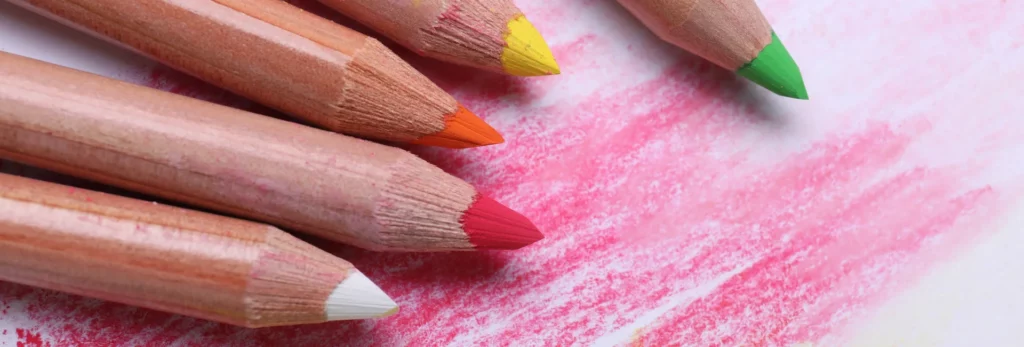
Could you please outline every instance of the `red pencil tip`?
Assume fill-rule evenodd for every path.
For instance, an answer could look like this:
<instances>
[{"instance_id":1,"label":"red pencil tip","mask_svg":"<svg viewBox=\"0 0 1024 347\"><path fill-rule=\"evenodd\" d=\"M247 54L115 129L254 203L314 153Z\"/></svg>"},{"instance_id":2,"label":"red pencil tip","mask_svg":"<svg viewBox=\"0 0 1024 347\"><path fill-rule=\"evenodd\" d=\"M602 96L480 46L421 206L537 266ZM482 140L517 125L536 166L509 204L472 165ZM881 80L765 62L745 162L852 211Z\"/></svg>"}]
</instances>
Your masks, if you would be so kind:
<instances>
[{"instance_id":1,"label":"red pencil tip","mask_svg":"<svg viewBox=\"0 0 1024 347\"><path fill-rule=\"evenodd\" d=\"M462 216L462 222L464 230L469 237L470 242L478 249L500 249L507 250L518 249L540 240L544 237L533 223L519 213L514 211L490 198L479 194L475 201Z\"/></svg>"}]
</instances>

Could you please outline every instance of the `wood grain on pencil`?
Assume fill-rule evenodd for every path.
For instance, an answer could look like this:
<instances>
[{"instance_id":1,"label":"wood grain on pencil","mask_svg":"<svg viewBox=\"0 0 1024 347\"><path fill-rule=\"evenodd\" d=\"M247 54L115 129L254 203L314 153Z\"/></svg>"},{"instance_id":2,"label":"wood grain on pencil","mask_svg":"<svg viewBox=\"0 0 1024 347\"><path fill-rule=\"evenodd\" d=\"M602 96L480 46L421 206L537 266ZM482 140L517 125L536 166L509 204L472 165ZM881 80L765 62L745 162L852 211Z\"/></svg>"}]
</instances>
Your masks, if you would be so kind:
<instances>
[{"instance_id":1,"label":"wood grain on pencil","mask_svg":"<svg viewBox=\"0 0 1024 347\"><path fill-rule=\"evenodd\" d=\"M799 69L753 0L675 0L671 1L657 0L619 0L620 3L662 39L687 50L728 70L733 71L781 95L806 100L807 94Z\"/></svg>"},{"instance_id":2,"label":"wood grain on pencil","mask_svg":"<svg viewBox=\"0 0 1024 347\"><path fill-rule=\"evenodd\" d=\"M532 76L558 74L560 70L547 44L536 29L510 0L426 0L404 1L354 0L319 0L325 4L380 32L420 54L450 62L520 76Z\"/></svg>"},{"instance_id":3,"label":"wood grain on pencil","mask_svg":"<svg viewBox=\"0 0 1024 347\"><path fill-rule=\"evenodd\" d=\"M317 323L331 320L379 317L395 311L396 304L347 262L314 247L271 226L186 210L4 174L0 174L0 279L8 281L242 326L255 327Z\"/></svg>"},{"instance_id":4,"label":"wood grain on pencil","mask_svg":"<svg viewBox=\"0 0 1024 347\"><path fill-rule=\"evenodd\" d=\"M523 247L543 237L523 216L479 194L472 186L403 150L126 83L0 52L0 156L65 173L269 223L374 250L413 251L470 250L481 248L509 249Z\"/></svg>"},{"instance_id":5,"label":"wood grain on pencil","mask_svg":"<svg viewBox=\"0 0 1024 347\"><path fill-rule=\"evenodd\" d=\"M77 28L113 41L206 81L330 130L374 139L461 148L504 142L497 132L376 40L311 14L278 0L12 0L12 2Z\"/></svg>"}]
</instances>

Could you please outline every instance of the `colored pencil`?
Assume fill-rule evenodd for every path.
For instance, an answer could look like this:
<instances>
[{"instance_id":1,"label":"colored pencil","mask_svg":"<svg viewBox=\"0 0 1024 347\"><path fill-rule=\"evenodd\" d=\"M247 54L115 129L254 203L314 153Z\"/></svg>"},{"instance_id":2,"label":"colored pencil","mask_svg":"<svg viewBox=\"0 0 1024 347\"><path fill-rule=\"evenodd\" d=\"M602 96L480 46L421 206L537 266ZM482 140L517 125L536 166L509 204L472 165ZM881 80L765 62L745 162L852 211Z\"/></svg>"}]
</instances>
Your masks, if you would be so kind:
<instances>
[{"instance_id":1,"label":"colored pencil","mask_svg":"<svg viewBox=\"0 0 1024 347\"><path fill-rule=\"evenodd\" d=\"M528 219L476 191L474 187L406 151L169 93L126 83L10 54L0 53L0 150L0 157L47 169L260 221L373 250L388 251L430 251L520 248L543 237Z\"/></svg>"},{"instance_id":2,"label":"colored pencil","mask_svg":"<svg viewBox=\"0 0 1024 347\"><path fill-rule=\"evenodd\" d=\"M808 95L798 66L777 36L753 0L712 1L695 0L662 1L656 0L620 0L618 1L661 38L742 76L780 95L800 99L807 99Z\"/></svg>"},{"instance_id":3,"label":"colored pencil","mask_svg":"<svg viewBox=\"0 0 1024 347\"><path fill-rule=\"evenodd\" d=\"M323 3L379 32L419 54L449 62L517 76L533 76L559 74L560 70L547 44L535 27L510 0L426 0L404 1L354 0L319 0Z\"/></svg>"},{"instance_id":4,"label":"colored pencil","mask_svg":"<svg viewBox=\"0 0 1024 347\"><path fill-rule=\"evenodd\" d=\"M76 28L120 44L196 77L329 130L379 140L458 148L496 144L504 141L496 131L376 40L277 0L10 0L14 3Z\"/></svg>"},{"instance_id":5,"label":"colored pencil","mask_svg":"<svg viewBox=\"0 0 1024 347\"><path fill-rule=\"evenodd\" d=\"M337 320L376 318L397 312L397 305L382 291L349 263L270 226L4 174L0 174L0 257L0 280L12 282L247 327L259 327L316 323Z\"/></svg>"}]
</instances>

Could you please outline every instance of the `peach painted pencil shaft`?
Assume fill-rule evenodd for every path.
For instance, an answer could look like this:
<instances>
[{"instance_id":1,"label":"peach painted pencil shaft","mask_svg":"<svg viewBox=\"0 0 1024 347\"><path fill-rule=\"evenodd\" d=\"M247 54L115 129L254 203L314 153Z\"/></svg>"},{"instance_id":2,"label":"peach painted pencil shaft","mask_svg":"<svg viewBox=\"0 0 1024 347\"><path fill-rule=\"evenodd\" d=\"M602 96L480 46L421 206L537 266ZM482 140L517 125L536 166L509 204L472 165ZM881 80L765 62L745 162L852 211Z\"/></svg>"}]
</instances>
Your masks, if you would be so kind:
<instances>
[{"instance_id":1,"label":"peach painted pencil shaft","mask_svg":"<svg viewBox=\"0 0 1024 347\"><path fill-rule=\"evenodd\" d=\"M462 148L503 142L499 134L376 40L306 12L279 0L8 0L13 3L134 50L196 77L329 130L375 139Z\"/></svg>"},{"instance_id":2,"label":"peach painted pencil shaft","mask_svg":"<svg viewBox=\"0 0 1024 347\"><path fill-rule=\"evenodd\" d=\"M510 0L427 0L405 1L355 0L319 0L323 3L363 23L420 54L450 62L518 76L531 76L559 74L559 68L547 44L536 29Z\"/></svg>"},{"instance_id":3,"label":"peach painted pencil shaft","mask_svg":"<svg viewBox=\"0 0 1024 347\"><path fill-rule=\"evenodd\" d=\"M14 176L0 174L0 280L8 281L247 327L257 327L317 323L331 320L373 318L393 313L398 306L349 263L270 226L176 208Z\"/></svg>"},{"instance_id":4,"label":"peach painted pencil shaft","mask_svg":"<svg viewBox=\"0 0 1024 347\"><path fill-rule=\"evenodd\" d=\"M406 151L218 105L102 77L0 52L0 157L182 202L253 219L374 250L413 251L470 250L481 248L520 248L542 237L527 219L478 193L472 186Z\"/></svg>"}]
</instances>

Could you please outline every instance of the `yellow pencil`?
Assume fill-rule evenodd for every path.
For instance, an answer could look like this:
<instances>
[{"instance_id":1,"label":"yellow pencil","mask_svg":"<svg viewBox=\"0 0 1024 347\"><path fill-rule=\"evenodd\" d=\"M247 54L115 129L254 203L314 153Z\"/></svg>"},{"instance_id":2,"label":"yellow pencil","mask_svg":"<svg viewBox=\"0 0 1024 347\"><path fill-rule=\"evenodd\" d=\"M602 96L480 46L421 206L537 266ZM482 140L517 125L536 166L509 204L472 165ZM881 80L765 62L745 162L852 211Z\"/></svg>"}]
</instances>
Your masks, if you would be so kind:
<instances>
[{"instance_id":1,"label":"yellow pencil","mask_svg":"<svg viewBox=\"0 0 1024 347\"><path fill-rule=\"evenodd\" d=\"M422 55L454 63L517 76L533 76L559 74L560 70L547 44L535 27L510 0L425 0L403 1L361 0L319 0L323 3L357 20Z\"/></svg>"}]
</instances>

